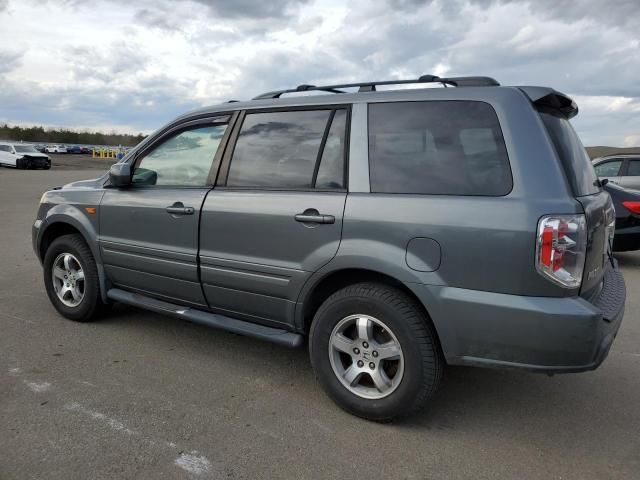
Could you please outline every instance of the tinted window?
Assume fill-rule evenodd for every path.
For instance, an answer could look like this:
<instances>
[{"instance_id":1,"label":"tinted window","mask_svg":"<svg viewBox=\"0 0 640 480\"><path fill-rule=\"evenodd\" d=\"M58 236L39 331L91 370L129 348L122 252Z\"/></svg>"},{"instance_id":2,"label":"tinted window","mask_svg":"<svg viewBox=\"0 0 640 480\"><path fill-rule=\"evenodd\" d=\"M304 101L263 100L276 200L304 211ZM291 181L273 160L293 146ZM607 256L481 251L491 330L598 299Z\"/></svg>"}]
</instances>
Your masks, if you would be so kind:
<instances>
[{"instance_id":1,"label":"tinted window","mask_svg":"<svg viewBox=\"0 0 640 480\"><path fill-rule=\"evenodd\" d=\"M373 192L400 193L501 196L509 193L512 187L512 179L505 145L496 114L491 106L483 102L461 101L427 101L374 104L369 105L369 152L371 188Z\"/></svg>"},{"instance_id":2,"label":"tinted window","mask_svg":"<svg viewBox=\"0 0 640 480\"><path fill-rule=\"evenodd\" d=\"M0 151L11 152L11 147L6 145L0 145Z\"/></svg>"},{"instance_id":3,"label":"tinted window","mask_svg":"<svg viewBox=\"0 0 640 480\"><path fill-rule=\"evenodd\" d=\"M328 133L317 175L316 184L316 188L344 188L344 182L345 170L344 166L345 154L346 114L346 110L337 110L333 118L330 129Z\"/></svg>"},{"instance_id":4,"label":"tinted window","mask_svg":"<svg viewBox=\"0 0 640 480\"><path fill-rule=\"evenodd\" d=\"M331 113L330 109L317 111L301 111L258 113L248 113L245 118L234 151L227 180L227 186L246 186L294 188L311 187L316 163L324 132Z\"/></svg>"},{"instance_id":5,"label":"tinted window","mask_svg":"<svg viewBox=\"0 0 640 480\"><path fill-rule=\"evenodd\" d=\"M594 167L596 174L600 177L606 177L617 176L619 172L622 161L620 160L616 160L614 161L610 161L598 164Z\"/></svg>"},{"instance_id":6,"label":"tinted window","mask_svg":"<svg viewBox=\"0 0 640 480\"><path fill-rule=\"evenodd\" d=\"M205 186L214 156L225 132L226 125L216 125L187 130L173 136L156 147L141 160L136 167L132 179L132 183L146 185L183 186Z\"/></svg>"},{"instance_id":7,"label":"tinted window","mask_svg":"<svg viewBox=\"0 0 640 480\"><path fill-rule=\"evenodd\" d=\"M640 160L630 160L629 159L627 176L640 176Z\"/></svg>"},{"instance_id":8,"label":"tinted window","mask_svg":"<svg viewBox=\"0 0 640 480\"><path fill-rule=\"evenodd\" d=\"M570 123L566 118L557 114L548 112L541 112L540 114L557 153L562 163L569 182L576 196L588 195L597 193L601 190L598 185L596 173L585 149Z\"/></svg>"}]
</instances>

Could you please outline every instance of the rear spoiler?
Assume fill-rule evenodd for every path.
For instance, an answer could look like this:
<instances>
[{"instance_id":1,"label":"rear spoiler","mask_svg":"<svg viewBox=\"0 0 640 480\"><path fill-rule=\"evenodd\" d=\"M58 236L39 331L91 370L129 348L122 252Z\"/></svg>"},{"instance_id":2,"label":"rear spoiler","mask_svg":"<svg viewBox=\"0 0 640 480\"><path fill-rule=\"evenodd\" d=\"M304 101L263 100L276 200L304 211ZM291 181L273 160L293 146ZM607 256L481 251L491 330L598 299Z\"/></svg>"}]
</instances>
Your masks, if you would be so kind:
<instances>
[{"instance_id":1,"label":"rear spoiler","mask_svg":"<svg viewBox=\"0 0 640 480\"><path fill-rule=\"evenodd\" d=\"M578 106L571 98L566 95L551 88L546 87L523 86L518 87L536 106L549 108L559 112L569 119L572 118L578 114Z\"/></svg>"}]
</instances>

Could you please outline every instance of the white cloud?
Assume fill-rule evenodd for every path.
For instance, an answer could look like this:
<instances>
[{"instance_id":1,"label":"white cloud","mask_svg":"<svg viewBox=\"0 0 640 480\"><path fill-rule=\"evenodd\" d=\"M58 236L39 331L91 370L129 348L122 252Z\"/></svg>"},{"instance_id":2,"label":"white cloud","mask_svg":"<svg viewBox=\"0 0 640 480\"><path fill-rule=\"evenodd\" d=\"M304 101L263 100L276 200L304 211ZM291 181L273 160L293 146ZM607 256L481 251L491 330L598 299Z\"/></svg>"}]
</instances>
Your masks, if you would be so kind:
<instances>
[{"instance_id":1,"label":"white cloud","mask_svg":"<svg viewBox=\"0 0 640 480\"><path fill-rule=\"evenodd\" d=\"M246 99L266 91L300 84L410 77L428 73L440 75L490 75L505 84L545 84L574 95L581 112L574 122L586 144L632 145L640 136L640 43L636 27L640 14L636 0L622 0L611 5L593 0L576 0L580 8L569 8L565 0L439 0L431 1L391 0L387 3L366 1L276 0L269 2L206 0L141 0L135 3L122 0L48 0L0 0L0 121L136 131L150 131L186 110L231 99Z\"/></svg>"}]
</instances>

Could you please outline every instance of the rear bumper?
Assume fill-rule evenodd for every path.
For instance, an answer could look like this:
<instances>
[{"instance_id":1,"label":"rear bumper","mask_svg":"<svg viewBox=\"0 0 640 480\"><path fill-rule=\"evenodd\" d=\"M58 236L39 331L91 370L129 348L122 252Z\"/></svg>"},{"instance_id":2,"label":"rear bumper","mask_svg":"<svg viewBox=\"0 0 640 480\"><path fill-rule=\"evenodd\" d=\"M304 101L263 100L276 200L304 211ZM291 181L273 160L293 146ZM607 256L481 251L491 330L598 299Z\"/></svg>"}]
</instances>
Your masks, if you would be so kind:
<instances>
[{"instance_id":1,"label":"rear bumper","mask_svg":"<svg viewBox=\"0 0 640 480\"><path fill-rule=\"evenodd\" d=\"M629 251L640 250L640 226L631 227L620 229L616 229L613 244L613 251Z\"/></svg>"},{"instance_id":2,"label":"rear bumper","mask_svg":"<svg viewBox=\"0 0 640 480\"><path fill-rule=\"evenodd\" d=\"M624 279L617 267L606 269L603 287L597 298L590 302L580 297L555 298L547 297L528 297L446 287L423 286L414 290L427 307L437 330L445 357L449 364L505 368L515 368L547 373L569 373L595 369L605 360L622 321L626 294Z\"/></svg>"}]
</instances>

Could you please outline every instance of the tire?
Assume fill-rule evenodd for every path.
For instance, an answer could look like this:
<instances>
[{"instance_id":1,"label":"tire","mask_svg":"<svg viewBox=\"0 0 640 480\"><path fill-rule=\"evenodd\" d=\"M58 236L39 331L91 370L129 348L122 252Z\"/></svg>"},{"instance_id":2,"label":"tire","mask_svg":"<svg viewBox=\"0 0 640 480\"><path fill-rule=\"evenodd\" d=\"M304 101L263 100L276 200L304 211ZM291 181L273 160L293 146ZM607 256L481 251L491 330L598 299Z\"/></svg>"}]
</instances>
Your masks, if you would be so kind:
<instances>
[{"instance_id":1,"label":"tire","mask_svg":"<svg viewBox=\"0 0 640 480\"><path fill-rule=\"evenodd\" d=\"M311 328L309 343L311 362L317 378L329 396L343 409L357 416L380 422L386 422L415 413L425 405L435 392L441 380L444 362L435 332L430 321L416 302L400 290L383 284L371 283L360 283L346 287L330 296L316 312ZM333 346L332 338L345 340L337 334L342 334L348 342L337 341L341 349L348 350L349 354L341 352ZM352 379L349 368L357 369L358 374L355 386L344 379ZM367 335L360 335L360 327L367 325ZM397 358L379 360L393 352ZM371 342L363 343L367 336ZM375 376L378 380L377 385L373 380ZM375 386L382 384L382 389Z\"/></svg>"},{"instance_id":2,"label":"tire","mask_svg":"<svg viewBox=\"0 0 640 480\"><path fill-rule=\"evenodd\" d=\"M107 307L102 302L100 295L99 278L95 260L88 246L80 234L71 234L58 237L51 244L45 253L44 264L44 281L47 294L52 304L60 314L71 320L82 322L86 322L96 319ZM56 285L60 289L60 284L65 282L67 277L71 283L66 285L78 287L76 292L83 295L76 295L71 291L65 292L62 299L56 290ZM69 271L61 272L57 270L57 280L54 280L54 269L57 265ZM69 260L69 269L65 268L66 255ZM84 276L84 280L80 281L80 270ZM62 278L61 274L68 275ZM72 275L67 274L72 271Z\"/></svg>"},{"instance_id":3,"label":"tire","mask_svg":"<svg viewBox=\"0 0 640 480\"><path fill-rule=\"evenodd\" d=\"M25 168L25 164L24 159L20 158L16 160L16 168L19 169L23 169Z\"/></svg>"}]
</instances>

